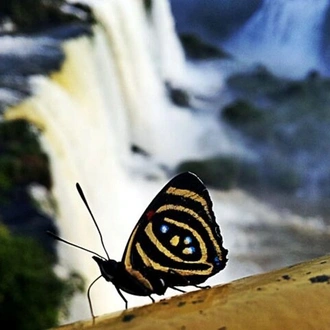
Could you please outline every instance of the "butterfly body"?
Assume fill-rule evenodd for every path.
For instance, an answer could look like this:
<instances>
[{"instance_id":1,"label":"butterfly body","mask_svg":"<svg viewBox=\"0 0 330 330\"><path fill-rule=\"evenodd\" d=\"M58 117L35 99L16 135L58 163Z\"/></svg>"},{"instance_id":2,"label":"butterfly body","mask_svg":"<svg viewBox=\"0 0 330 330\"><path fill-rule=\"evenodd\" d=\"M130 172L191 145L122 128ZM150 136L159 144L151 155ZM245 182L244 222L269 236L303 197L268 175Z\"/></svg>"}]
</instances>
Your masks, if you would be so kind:
<instances>
[{"instance_id":1,"label":"butterfly body","mask_svg":"<svg viewBox=\"0 0 330 330\"><path fill-rule=\"evenodd\" d=\"M93 258L99 266L101 274L106 281L111 282L117 289L122 290L130 294L140 296L150 296L151 294L156 292L145 286L135 277L130 274L125 268L122 262L118 262L112 259L108 260L104 260L93 255ZM163 291L162 295L166 289Z\"/></svg>"},{"instance_id":2,"label":"butterfly body","mask_svg":"<svg viewBox=\"0 0 330 330\"><path fill-rule=\"evenodd\" d=\"M223 269L226 265L228 252L223 246L222 237L212 209L212 202L206 188L200 179L193 173L187 172L178 175L168 182L152 201L138 221L129 238L121 261L117 261L110 258L104 244L102 235L80 186L77 183L77 189L91 216L100 236L101 241L106 257L100 255L88 249L67 241L52 233L47 233L56 239L93 254L93 258L97 263L100 269L101 275L89 286L87 294L93 319L94 315L90 298L90 290L93 284L101 277L113 284L124 301L127 309L127 301L121 291L138 296L148 296L154 301L152 294L163 295L169 287L181 291L177 286L186 286L190 285L197 286Z\"/></svg>"}]
</instances>

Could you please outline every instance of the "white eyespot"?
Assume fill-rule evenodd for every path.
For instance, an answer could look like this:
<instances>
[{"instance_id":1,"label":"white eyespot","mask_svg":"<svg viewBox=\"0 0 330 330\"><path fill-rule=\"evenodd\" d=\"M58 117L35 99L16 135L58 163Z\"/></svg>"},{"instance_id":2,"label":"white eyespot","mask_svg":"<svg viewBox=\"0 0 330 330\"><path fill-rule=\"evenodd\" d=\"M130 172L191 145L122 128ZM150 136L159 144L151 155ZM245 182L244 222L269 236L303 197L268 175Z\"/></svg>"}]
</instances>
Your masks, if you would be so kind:
<instances>
[{"instance_id":1,"label":"white eyespot","mask_svg":"<svg viewBox=\"0 0 330 330\"><path fill-rule=\"evenodd\" d=\"M169 227L167 225L163 224L162 226L161 224L160 231L163 233L167 233L169 231Z\"/></svg>"},{"instance_id":2,"label":"white eyespot","mask_svg":"<svg viewBox=\"0 0 330 330\"><path fill-rule=\"evenodd\" d=\"M190 236L186 236L188 237L185 237L184 242L187 246L189 244L192 243L192 238Z\"/></svg>"}]
</instances>

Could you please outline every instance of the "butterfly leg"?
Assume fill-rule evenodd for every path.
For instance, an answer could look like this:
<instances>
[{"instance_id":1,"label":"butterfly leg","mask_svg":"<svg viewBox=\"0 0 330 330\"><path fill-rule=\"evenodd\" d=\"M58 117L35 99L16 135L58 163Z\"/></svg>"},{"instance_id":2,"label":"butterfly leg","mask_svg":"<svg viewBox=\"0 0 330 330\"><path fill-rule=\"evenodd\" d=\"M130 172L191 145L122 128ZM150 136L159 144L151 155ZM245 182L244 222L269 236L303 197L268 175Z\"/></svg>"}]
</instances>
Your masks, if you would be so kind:
<instances>
[{"instance_id":1,"label":"butterfly leg","mask_svg":"<svg viewBox=\"0 0 330 330\"><path fill-rule=\"evenodd\" d=\"M152 301L152 303L155 303L155 300L154 299L150 294L149 297Z\"/></svg>"},{"instance_id":2,"label":"butterfly leg","mask_svg":"<svg viewBox=\"0 0 330 330\"><path fill-rule=\"evenodd\" d=\"M90 309L90 311L92 316L93 322L93 326L95 323L95 316L93 310L92 303L90 295L91 288L95 283L97 281L103 276L101 275L95 279L89 286L87 292L87 297Z\"/></svg>"},{"instance_id":3,"label":"butterfly leg","mask_svg":"<svg viewBox=\"0 0 330 330\"><path fill-rule=\"evenodd\" d=\"M170 286L170 288L180 292L184 293L187 292L183 290L173 286Z\"/></svg>"},{"instance_id":4,"label":"butterfly leg","mask_svg":"<svg viewBox=\"0 0 330 330\"><path fill-rule=\"evenodd\" d=\"M210 289L211 287L212 286L206 285L207 286L202 286L191 284L189 284L197 288L202 289Z\"/></svg>"},{"instance_id":5,"label":"butterfly leg","mask_svg":"<svg viewBox=\"0 0 330 330\"><path fill-rule=\"evenodd\" d=\"M171 269L169 269L168 272L169 273L173 275L176 275L181 277L186 281L187 281L187 285L188 284L188 280L185 279L184 277L173 270ZM169 287L175 290L183 293L187 292L174 286L171 286Z\"/></svg>"},{"instance_id":6,"label":"butterfly leg","mask_svg":"<svg viewBox=\"0 0 330 330\"><path fill-rule=\"evenodd\" d=\"M126 298L124 296L120 290L116 285L115 287L116 289L121 298L124 300L125 304L125 309L129 308L128 307L128 302Z\"/></svg>"}]
</instances>

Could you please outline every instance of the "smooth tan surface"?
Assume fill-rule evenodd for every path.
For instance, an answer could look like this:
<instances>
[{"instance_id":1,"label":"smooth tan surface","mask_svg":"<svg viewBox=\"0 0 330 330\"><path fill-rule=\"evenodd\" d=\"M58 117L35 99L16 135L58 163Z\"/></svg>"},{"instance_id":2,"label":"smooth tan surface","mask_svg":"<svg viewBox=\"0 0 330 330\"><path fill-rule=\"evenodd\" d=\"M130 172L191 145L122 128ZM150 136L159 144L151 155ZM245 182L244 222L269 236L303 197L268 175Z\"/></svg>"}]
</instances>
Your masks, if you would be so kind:
<instances>
[{"instance_id":1,"label":"smooth tan surface","mask_svg":"<svg viewBox=\"0 0 330 330\"><path fill-rule=\"evenodd\" d=\"M330 256L325 256L320 258L264 274L249 277L234 281L228 284L217 286L207 290L201 290L184 294L153 304L125 311L96 318L94 326L91 320L63 326L58 329L64 330L79 329L132 329L149 330L178 329L182 330L197 329L219 330L244 329L300 329L330 329Z\"/></svg>"}]
</instances>

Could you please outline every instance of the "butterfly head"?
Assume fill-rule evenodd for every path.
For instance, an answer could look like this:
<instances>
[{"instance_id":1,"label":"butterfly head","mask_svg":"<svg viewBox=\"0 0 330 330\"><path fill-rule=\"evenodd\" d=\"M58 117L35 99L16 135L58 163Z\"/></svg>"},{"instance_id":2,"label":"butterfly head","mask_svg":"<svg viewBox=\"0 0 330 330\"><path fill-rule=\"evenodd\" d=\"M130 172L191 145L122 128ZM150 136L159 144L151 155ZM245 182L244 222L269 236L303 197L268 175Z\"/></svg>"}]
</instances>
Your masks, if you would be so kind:
<instances>
[{"instance_id":1,"label":"butterfly head","mask_svg":"<svg viewBox=\"0 0 330 330\"><path fill-rule=\"evenodd\" d=\"M96 261L100 269L102 275L105 279L106 281L111 282L112 282L116 275L118 268L118 262L114 260L110 259L109 260L98 258L100 257L95 256L91 257Z\"/></svg>"}]
</instances>

